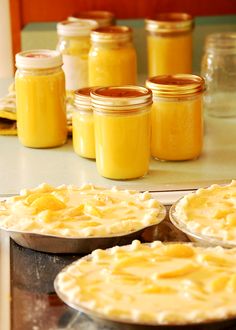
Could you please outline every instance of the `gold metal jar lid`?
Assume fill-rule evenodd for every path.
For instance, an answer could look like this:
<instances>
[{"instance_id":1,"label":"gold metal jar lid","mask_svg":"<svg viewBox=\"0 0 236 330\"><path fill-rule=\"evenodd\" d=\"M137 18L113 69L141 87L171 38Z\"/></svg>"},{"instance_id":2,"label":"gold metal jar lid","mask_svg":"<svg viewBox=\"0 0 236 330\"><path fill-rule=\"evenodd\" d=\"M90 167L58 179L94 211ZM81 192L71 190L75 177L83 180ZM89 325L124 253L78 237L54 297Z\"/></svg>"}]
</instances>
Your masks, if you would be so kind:
<instances>
[{"instance_id":1,"label":"gold metal jar lid","mask_svg":"<svg viewBox=\"0 0 236 330\"><path fill-rule=\"evenodd\" d=\"M178 74L174 75L161 75L149 78L146 82L146 86L152 90L154 96L159 97L175 98L178 97L187 97L195 95L202 93L205 89L205 82L203 78L199 76L190 74Z\"/></svg>"},{"instance_id":2,"label":"gold metal jar lid","mask_svg":"<svg viewBox=\"0 0 236 330\"><path fill-rule=\"evenodd\" d=\"M77 16L72 18L89 19L95 20L98 24L99 28L100 27L110 26L115 24L115 16L112 12L106 11L94 10L90 10L92 11L82 11L75 15L75 16Z\"/></svg>"},{"instance_id":3,"label":"gold metal jar lid","mask_svg":"<svg viewBox=\"0 0 236 330\"><path fill-rule=\"evenodd\" d=\"M175 13L161 13L156 15L152 18L148 19L145 20L145 27L147 31L152 32L156 32L165 34L166 33L177 33L189 31L193 29L194 25L193 17L190 15L191 14L174 12Z\"/></svg>"},{"instance_id":4,"label":"gold metal jar lid","mask_svg":"<svg viewBox=\"0 0 236 330\"><path fill-rule=\"evenodd\" d=\"M205 46L205 51L211 53L219 52L221 53L225 53L229 54L236 53L236 32L225 32L223 33L214 33L210 34L206 37Z\"/></svg>"},{"instance_id":5,"label":"gold metal jar lid","mask_svg":"<svg viewBox=\"0 0 236 330\"><path fill-rule=\"evenodd\" d=\"M92 42L100 42L104 43L121 42L130 41L132 38L132 30L130 27L124 26L111 26L107 27L101 27L96 29L91 32L91 38Z\"/></svg>"},{"instance_id":6,"label":"gold metal jar lid","mask_svg":"<svg viewBox=\"0 0 236 330\"><path fill-rule=\"evenodd\" d=\"M92 111L91 100L90 92L95 88L91 87L87 87L76 90L74 93L74 104L78 110L82 109L80 110Z\"/></svg>"},{"instance_id":7,"label":"gold metal jar lid","mask_svg":"<svg viewBox=\"0 0 236 330\"><path fill-rule=\"evenodd\" d=\"M147 88L139 86L135 86L127 85L129 86L102 87L91 90L91 94L92 108L96 111L116 113L126 113L138 111L142 108L151 104L152 102L152 91Z\"/></svg>"}]
</instances>

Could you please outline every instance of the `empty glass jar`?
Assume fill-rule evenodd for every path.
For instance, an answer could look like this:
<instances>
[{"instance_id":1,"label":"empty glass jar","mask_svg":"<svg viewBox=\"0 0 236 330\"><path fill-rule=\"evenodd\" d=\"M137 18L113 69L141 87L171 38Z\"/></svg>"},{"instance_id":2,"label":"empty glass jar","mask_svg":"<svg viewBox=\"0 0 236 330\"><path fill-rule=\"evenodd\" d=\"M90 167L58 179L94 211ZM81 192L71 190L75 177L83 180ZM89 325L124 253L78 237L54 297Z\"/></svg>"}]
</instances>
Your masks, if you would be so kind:
<instances>
[{"instance_id":1,"label":"empty glass jar","mask_svg":"<svg viewBox=\"0 0 236 330\"><path fill-rule=\"evenodd\" d=\"M205 78L206 86L206 92L204 96L204 100L205 110L208 115L218 117L236 117L236 32L228 32L226 33L215 33L207 36L205 44L205 52L202 59L201 70L201 75Z\"/></svg>"}]
</instances>

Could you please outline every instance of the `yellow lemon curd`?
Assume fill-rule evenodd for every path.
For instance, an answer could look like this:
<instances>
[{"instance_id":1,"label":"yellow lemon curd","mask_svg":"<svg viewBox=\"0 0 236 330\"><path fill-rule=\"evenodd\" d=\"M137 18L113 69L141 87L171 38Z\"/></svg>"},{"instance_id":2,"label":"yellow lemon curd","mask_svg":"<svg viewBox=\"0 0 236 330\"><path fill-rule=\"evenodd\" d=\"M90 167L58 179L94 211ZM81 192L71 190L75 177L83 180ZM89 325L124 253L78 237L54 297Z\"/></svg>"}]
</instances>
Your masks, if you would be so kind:
<instances>
[{"instance_id":1,"label":"yellow lemon curd","mask_svg":"<svg viewBox=\"0 0 236 330\"><path fill-rule=\"evenodd\" d=\"M66 142L67 134L65 104L65 79L63 71L61 69L49 74L45 71L41 70L41 74L28 74L24 71L23 75L20 71L17 71L15 79L17 113L17 120L18 136L21 143L27 147L42 148L52 147L60 145Z\"/></svg>"},{"instance_id":2,"label":"yellow lemon curd","mask_svg":"<svg viewBox=\"0 0 236 330\"><path fill-rule=\"evenodd\" d=\"M94 125L94 120L92 111L90 112L83 112L77 111L73 113L72 120L72 124L73 130L72 128L73 138L73 147L75 152L79 155L83 157L95 159L96 156L95 151Z\"/></svg>"},{"instance_id":3,"label":"yellow lemon curd","mask_svg":"<svg viewBox=\"0 0 236 330\"><path fill-rule=\"evenodd\" d=\"M167 74L188 73L192 73L192 37L191 33L186 33L175 36L168 36L148 35L147 38L148 62L148 72L150 77L157 75Z\"/></svg>"},{"instance_id":4,"label":"yellow lemon curd","mask_svg":"<svg viewBox=\"0 0 236 330\"><path fill-rule=\"evenodd\" d=\"M99 317L110 320L151 325L180 325L214 321L236 316L236 249L225 249L221 247L207 248L194 246L190 243L171 243L165 244L159 241L148 244L142 244L138 241L133 241L131 245L121 247L117 246L107 250L96 250L90 255L76 261L59 273L55 283L56 290L65 302L94 313Z\"/></svg>"},{"instance_id":5,"label":"yellow lemon curd","mask_svg":"<svg viewBox=\"0 0 236 330\"><path fill-rule=\"evenodd\" d=\"M195 193L187 195L176 204L174 215L190 232L202 235L207 242L207 238L212 238L222 242L231 243L235 246L236 244L236 182L234 179L230 184L221 186L216 184L204 189L198 189Z\"/></svg>"},{"instance_id":6,"label":"yellow lemon curd","mask_svg":"<svg viewBox=\"0 0 236 330\"><path fill-rule=\"evenodd\" d=\"M134 48L129 45L121 47L114 46L104 47L105 46L100 47L92 46L89 55L89 63L88 67L89 77L89 86L99 86L132 85L136 85L137 76L136 69L137 71L136 57L136 53Z\"/></svg>"},{"instance_id":7,"label":"yellow lemon curd","mask_svg":"<svg viewBox=\"0 0 236 330\"><path fill-rule=\"evenodd\" d=\"M107 178L120 179L127 179L140 177L146 174L148 170L150 151L150 126L151 124L150 111L131 114L121 115L102 115L98 113L94 112L95 130L96 156L96 163L99 174Z\"/></svg>"},{"instance_id":8,"label":"yellow lemon curd","mask_svg":"<svg viewBox=\"0 0 236 330\"><path fill-rule=\"evenodd\" d=\"M137 191L125 190L120 190L116 188L108 189L101 187L96 187L91 184L86 184L80 187L69 185L63 185L58 187L54 187L47 184L42 184L33 189L26 189L21 191L20 195L8 198L4 201L0 202L0 227L3 229L12 230L64 237L100 237L122 235L128 234L153 224L158 224L163 218L165 214L164 207L147 192L141 193Z\"/></svg>"},{"instance_id":9,"label":"yellow lemon curd","mask_svg":"<svg viewBox=\"0 0 236 330\"><path fill-rule=\"evenodd\" d=\"M182 101L162 101L154 102L152 108L151 151L152 156L159 159L166 160L184 160L197 158L200 154L202 149L203 139L202 108L202 98L198 96L191 99Z\"/></svg>"},{"instance_id":10,"label":"yellow lemon curd","mask_svg":"<svg viewBox=\"0 0 236 330\"><path fill-rule=\"evenodd\" d=\"M89 86L107 86L130 85L135 85L136 83L137 67L136 52L132 42L132 29L125 26L110 26L108 27L101 27L92 31L91 34L91 41L92 45L89 54L88 66L89 76Z\"/></svg>"}]
</instances>

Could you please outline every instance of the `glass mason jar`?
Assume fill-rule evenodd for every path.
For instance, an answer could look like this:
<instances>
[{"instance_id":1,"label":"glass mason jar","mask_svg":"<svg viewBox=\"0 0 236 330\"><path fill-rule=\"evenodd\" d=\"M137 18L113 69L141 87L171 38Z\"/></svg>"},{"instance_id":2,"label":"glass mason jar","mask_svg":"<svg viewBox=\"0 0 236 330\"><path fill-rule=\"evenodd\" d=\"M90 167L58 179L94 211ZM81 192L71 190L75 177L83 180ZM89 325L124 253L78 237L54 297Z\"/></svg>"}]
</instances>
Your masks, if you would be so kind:
<instances>
[{"instance_id":1,"label":"glass mason jar","mask_svg":"<svg viewBox=\"0 0 236 330\"><path fill-rule=\"evenodd\" d=\"M93 88L86 87L75 91L74 97L74 101L75 111L73 112L72 119L73 146L75 152L80 156L88 158L95 159L95 150L94 127L94 121L90 93Z\"/></svg>"},{"instance_id":2,"label":"glass mason jar","mask_svg":"<svg viewBox=\"0 0 236 330\"><path fill-rule=\"evenodd\" d=\"M156 15L154 19L146 19L147 41L148 71L149 78L150 77L157 75L185 73L192 73L192 34L194 23L191 15L184 13L162 13Z\"/></svg>"},{"instance_id":3,"label":"glass mason jar","mask_svg":"<svg viewBox=\"0 0 236 330\"><path fill-rule=\"evenodd\" d=\"M96 163L99 174L107 178L114 179L123 180L136 178L144 176L148 170L150 154L150 106L152 102L152 94L150 90L144 87L132 86L118 86L116 87L106 87L94 89L91 93L92 107L94 111L95 134L96 154Z\"/></svg>"},{"instance_id":4,"label":"glass mason jar","mask_svg":"<svg viewBox=\"0 0 236 330\"><path fill-rule=\"evenodd\" d=\"M66 81L66 90L70 92L80 88L88 86L88 55L90 47L90 31L98 26L96 21L91 20L79 19L75 21L64 21L57 24L57 31L59 39L58 41L57 48L61 53L63 58L63 69L65 73Z\"/></svg>"},{"instance_id":5,"label":"glass mason jar","mask_svg":"<svg viewBox=\"0 0 236 330\"><path fill-rule=\"evenodd\" d=\"M121 26L112 26L110 27L104 27L93 30L91 34L91 41L92 45L89 54L89 86L107 86L130 85L136 84L137 74L136 52L132 42L132 31L129 27Z\"/></svg>"},{"instance_id":6,"label":"glass mason jar","mask_svg":"<svg viewBox=\"0 0 236 330\"><path fill-rule=\"evenodd\" d=\"M208 115L219 117L236 117L236 32L227 32L225 33L217 33L208 35L205 44L205 51L202 59L201 68L201 74L204 78L206 83L206 92L204 96L204 102L205 110Z\"/></svg>"},{"instance_id":7,"label":"glass mason jar","mask_svg":"<svg viewBox=\"0 0 236 330\"><path fill-rule=\"evenodd\" d=\"M16 102L17 112L17 126L19 139L22 144L28 147L37 148L46 148L58 146L64 144L67 138L66 112L65 105L65 77L62 68L62 58L59 52L51 50L33 50L19 53L16 56L16 64L17 70L15 76Z\"/></svg>"},{"instance_id":8,"label":"glass mason jar","mask_svg":"<svg viewBox=\"0 0 236 330\"><path fill-rule=\"evenodd\" d=\"M75 17L69 17L69 20L74 20L75 22L78 18L81 19L90 19L94 20L98 23L98 27L104 27L108 26L115 25L115 17L113 13L108 11L92 10L88 10L90 11L82 11L75 15Z\"/></svg>"},{"instance_id":9,"label":"glass mason jar","mask_svg":"<svg viewBox=\"0 0 236 330\"><path fill-rule=\"evenodd\" d=\"M202 96L204 89L204 79L199 76L186 74L166 75L153 77L147 80L146 84L153 92L152 118L151 127L152 125L151 146L151 155L155 158L162 160L167 160L176 161L194 159L200 155L202 150L203 138L202 102Z\"/></svg>"}]
</instances>

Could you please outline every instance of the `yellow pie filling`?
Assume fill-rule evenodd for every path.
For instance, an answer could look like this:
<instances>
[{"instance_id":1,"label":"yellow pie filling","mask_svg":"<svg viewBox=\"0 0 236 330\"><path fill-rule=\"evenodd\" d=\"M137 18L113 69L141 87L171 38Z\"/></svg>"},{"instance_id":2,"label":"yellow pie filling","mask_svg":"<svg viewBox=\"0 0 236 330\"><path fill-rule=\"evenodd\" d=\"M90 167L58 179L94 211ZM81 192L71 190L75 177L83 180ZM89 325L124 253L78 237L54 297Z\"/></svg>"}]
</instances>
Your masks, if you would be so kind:
<instances>
[{"instance_id":1,"label":"yellow pie filling","mask_svg":"<svg viewBox=\"0 0 236 330\"><path fill-rule=\"evenodd\" d=\"M120 190L115 187L108 189L94 186L90 184L86 184L80 187L69 185L63 185L58 187L54 187L47 184L43 184L31 190L22 190L18 196L11 197L0 203L0 227L4 229L11 230L68 237L77 237L112 236L126 234L136 231L150 225L159 223L163 218L163 208L160 203L156 200L147 192L141 193L131 190Z\"/></svg>"},{"instance_id":2,"label":"yellow pie filling","mask_svg":"<svg viewBox=\"0 0 236 330\"><path fill-rule=\"evenodd\" d=\"M197 190L196 193L187 195L180 200L176 205L174 215L179 223L183 223L190 232L207 236L212 238L229 242L236 243L236 182L234 179L230 184L223 186L214 184L207 188Z\"/></svg>"},{"instance_id":3,"label":"yellow pie filling","mask_svg":"<svg viewBox=\"0 0 236 330\"><path fill-rule=\"evenodd\" d=\"M158 241L148 244L142 244L138 241L133 241L131 245L123 247L115 247L105 250L96 250L90 255L75 262L69 266L58 275L55 282L55 288L60 297L68 304L101 317L113 320L149 324L184 324L215 320L236 316L236 249L227 250L221 247L207 248L194 246L190 243L175 243L165 244Z\"/></svg>"}]
</instances>

